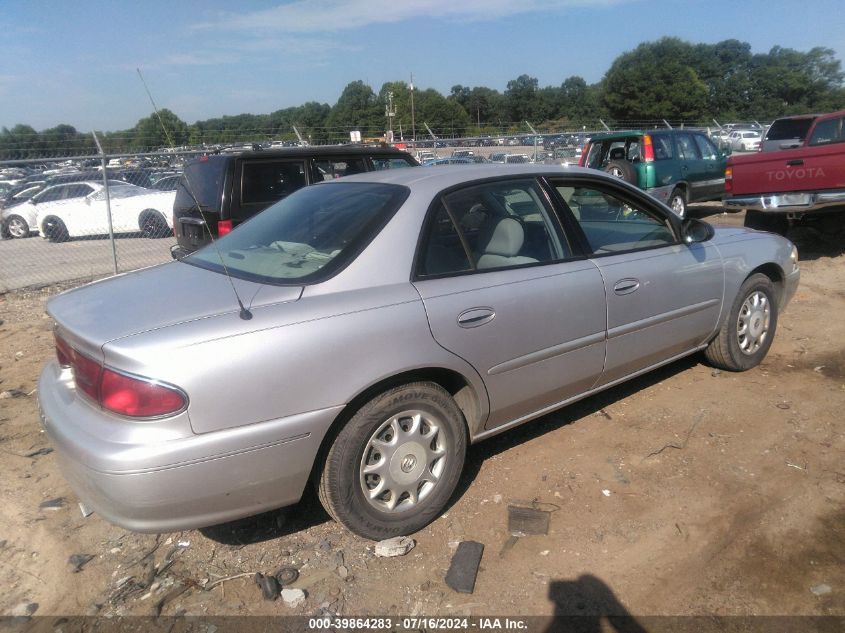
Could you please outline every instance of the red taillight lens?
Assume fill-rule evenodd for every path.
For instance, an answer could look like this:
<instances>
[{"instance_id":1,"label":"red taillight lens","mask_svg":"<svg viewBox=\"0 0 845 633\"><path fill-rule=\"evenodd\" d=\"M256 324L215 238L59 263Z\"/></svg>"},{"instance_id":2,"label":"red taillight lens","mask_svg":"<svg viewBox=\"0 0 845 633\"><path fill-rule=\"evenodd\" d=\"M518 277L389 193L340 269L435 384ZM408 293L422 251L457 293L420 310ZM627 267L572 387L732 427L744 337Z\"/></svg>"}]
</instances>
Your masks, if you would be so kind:
<instances>
[{"instance_id":1,"label":"red taillight lens","mask_svg":"<svg viewBox=\"0 0 845 633\"><path fill-rule=\"evenodd\" d=\"M643 158L644 162L654 162L654 151L653 146L652 139L650 135L643 135Z\"/></svg>"},{"instance_id":2,"label":"red taillight lens","mask_svg":"<svg viewBox=\"0 0 845 633\"><path fill-rule=\"evenodd\" d=\"M84 393L95 402L99 402L99 387L102 370L102 366L97 362L84 356L74 350L72 364L74 378L77 388Z\"/></svg>"},{"instance_id":3,"label":"red taillight lens","mask_svg":"<svg viewBox=\"0 0 845 633\"><path fill-rule=\"evenodd\" d=\"M106 368L102 373L100 391L101 403L103 408L119 414L134 417L155 417L174 413L184 408L186 402L184 396L179 392L171 388L158 384L120 374Z\"/></svg>"},{"instance_id":4,"label":"red taillight lens","mask_svg":"<svg viewBox=\"0 0 845 633\"><path fill-rule=\"evenodd\" d=\"M578 164L581 168L585 166L591 143L586 143L583 148L582 153Z\"/></svg>"},{"instance_id":5,"label":"red taillight lens","mask_svg":"<svg viewBox=\"0 0 845 633\"><path fill-rule=\"evenodd\" d=\"M69 345L55 333L54 335L57 359L61 367L66 368L70 367L72 363L73 352Z\"/></svg>"},{"instance_id":6,"label":"red taillight lens","mask_svg":"<svg viewBox=\"0 0 845 633\"><path fill-rule=\"evenodd\" d=\"M724 188L726 192L732 191L732 167L727 167L725 170L725 181Z\"/></svg>"},{"instance_id":7,"label":"red taillight lens","mask_svg":"<svg viewBox=\"0 0 845 633\"><path fill-rule=\"evenodd\" d=\"M118 414L131 417L157 417L175 413L183 409L187 403L185 396L178 390L149 380L128 376L103 367L100 363L74 350L66 341L55 335L57 357L61 366L72 368L74 380L77 389L103 408Z\"/></svg>"},{"instance_id":8,"label":"red taillight lens","mask_svg":"<svg viewBox=\"0 0 845 633\"><path fill-rule=\"evenodd\" d=\"M231 232L233 227L231 220L219 220L218 223L218 236L223 236Z\"/></svg>"}]
</instances>

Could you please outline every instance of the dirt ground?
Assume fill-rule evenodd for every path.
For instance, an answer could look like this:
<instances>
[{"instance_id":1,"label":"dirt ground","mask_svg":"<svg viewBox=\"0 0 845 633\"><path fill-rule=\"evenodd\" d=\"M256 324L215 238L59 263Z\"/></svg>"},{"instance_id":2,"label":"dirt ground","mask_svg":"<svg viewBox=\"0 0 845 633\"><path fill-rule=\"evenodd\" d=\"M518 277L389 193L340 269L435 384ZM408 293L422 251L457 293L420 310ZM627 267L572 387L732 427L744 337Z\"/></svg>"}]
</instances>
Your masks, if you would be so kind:
<instances>
[{"instance_id":1,"label":"dirt ground","mask_svg":"<svg viewBox=\"0 0 845 633\"><path fill-rule=\"evenodd\" d=\"M9 293L0 298L0 390L13 394L0 401L0 614L37 602L37 615L69 614L316 614L537 615L590 613L764 615L845 615L845 315L845 250L802 243L802 282L797 294L781 318L773 347L761 367L741 374L714 371L696 355L471 448L459 491L441 518L414 536L416 547L403 558L375 558L372 543L353 536L327 518L310 490L298 506L218 528L157 536L134 534L108 524L95 515L83 520L75 496L60 474L48 440L39 425L34 392L39 371L53 352L50 320L43 314L46 299L59 288ZM443 583L454 549L461 540L478 540L486 546L473 595L455 593ZM508 539L507 504L514 500L535 500L555 506L548 535ZM282 566L295 566L301 575L294 585L307 591L306 604L293 608L264 600L249 573L272 573ZM76 573L68 560L73 554L94 556ZM713 223L741 224L741 216L712 215ZM713 206L696 209L701 216L714 212ZM58 508L39 507L56 498ZM215 580L245 574L210 587Z\"/></svg>"}]
</instances>

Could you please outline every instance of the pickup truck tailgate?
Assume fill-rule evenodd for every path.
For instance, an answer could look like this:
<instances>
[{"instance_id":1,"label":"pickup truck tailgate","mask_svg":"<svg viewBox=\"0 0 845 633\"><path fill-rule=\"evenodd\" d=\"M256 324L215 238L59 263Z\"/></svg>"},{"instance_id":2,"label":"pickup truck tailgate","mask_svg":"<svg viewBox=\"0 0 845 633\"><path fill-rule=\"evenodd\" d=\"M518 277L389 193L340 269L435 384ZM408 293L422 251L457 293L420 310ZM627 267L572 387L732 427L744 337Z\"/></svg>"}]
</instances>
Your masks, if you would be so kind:
<instances>
[{"instance_id":1,"label":"pickup truck tailgate","mask_svg":"<svg viewBox=\"0 0 845 633\"><path fill-rule=\"evenodd\" d=\"M768 194L788 192L816 191L845 188L845 143L831 144L731 157L727 166L733 170L731 195L736 196L750 194Z\"/></svg>"}]
</instances>

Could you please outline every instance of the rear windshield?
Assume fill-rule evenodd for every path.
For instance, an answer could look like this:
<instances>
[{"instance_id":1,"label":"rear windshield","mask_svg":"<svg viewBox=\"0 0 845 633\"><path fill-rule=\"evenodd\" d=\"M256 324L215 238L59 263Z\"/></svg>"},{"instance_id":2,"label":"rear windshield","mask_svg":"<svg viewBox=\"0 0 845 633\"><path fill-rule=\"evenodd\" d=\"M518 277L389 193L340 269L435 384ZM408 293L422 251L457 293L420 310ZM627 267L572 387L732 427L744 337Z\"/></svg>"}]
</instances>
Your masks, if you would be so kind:
<instances>
[{"instance_id":1,"label":"rear windshield","mask_svg":"<svg viewBox=\"0 0 845 633\"><path fill-rule=\"evenodd\" d=\"M305 284L325 279L354 259L382 228L409 194L408 189L397 185L334 182L302 189L265 210L224 237L192 254L181 261L214 271L261 283L282 284Z\"/></svg>"},{"instance_id":2,"label":"rear windshield","mask_svg":"<svg viewBox=\"0 0 845 633\"><path fill-rule=\"evenodd\" d=\"M805 119L782 119L774 121L766 134L766 139L774 141L798 139L803 140L806 136L814 120L810 117Z\"/></svg>"},{"instance_id":3,"label":"rear windshield","mask_svg":"<svg viewBox=\"0 0 845 633\"><path fill-rule=\"evenodd\" d=\"M227 162L226 158L216 157L210 157L189 162L186 167L177 187L174 208L179 209L189 209L198 205L204 210L219 212L223 193L223 184Z\"/></svg>"}]
</instances>

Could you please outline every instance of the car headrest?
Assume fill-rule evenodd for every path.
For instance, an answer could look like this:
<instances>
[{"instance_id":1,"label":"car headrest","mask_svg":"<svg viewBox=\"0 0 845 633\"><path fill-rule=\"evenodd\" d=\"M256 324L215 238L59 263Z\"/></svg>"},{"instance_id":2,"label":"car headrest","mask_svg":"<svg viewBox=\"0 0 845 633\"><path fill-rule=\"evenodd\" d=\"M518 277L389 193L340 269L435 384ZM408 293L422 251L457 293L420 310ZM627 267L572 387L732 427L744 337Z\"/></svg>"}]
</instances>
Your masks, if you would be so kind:
<instances>
[{"instance_id":1,"label":"car headrest","mask_svg":"<svg viewBox=\"0 0 845 633\"><path fill-rule=\"evenodd\" d=\"M620 147L612 148L609 155L609 160L625 160L625 152L624 148Z\"/></svg>"},{"instance_id":2,"label":"car headrest","mask_svg":"<svg viewBox=\"0 0 845 633\"><path fill-rule=\"evenodd\" d=\"M511 217L504 217L499 220L492 229L489 238L483 251L485 254L498 255L506 257L512 257L517 255L523 245L524 239L524 231L522 226L519 221Z\"/></svg>"}]
</instances>

